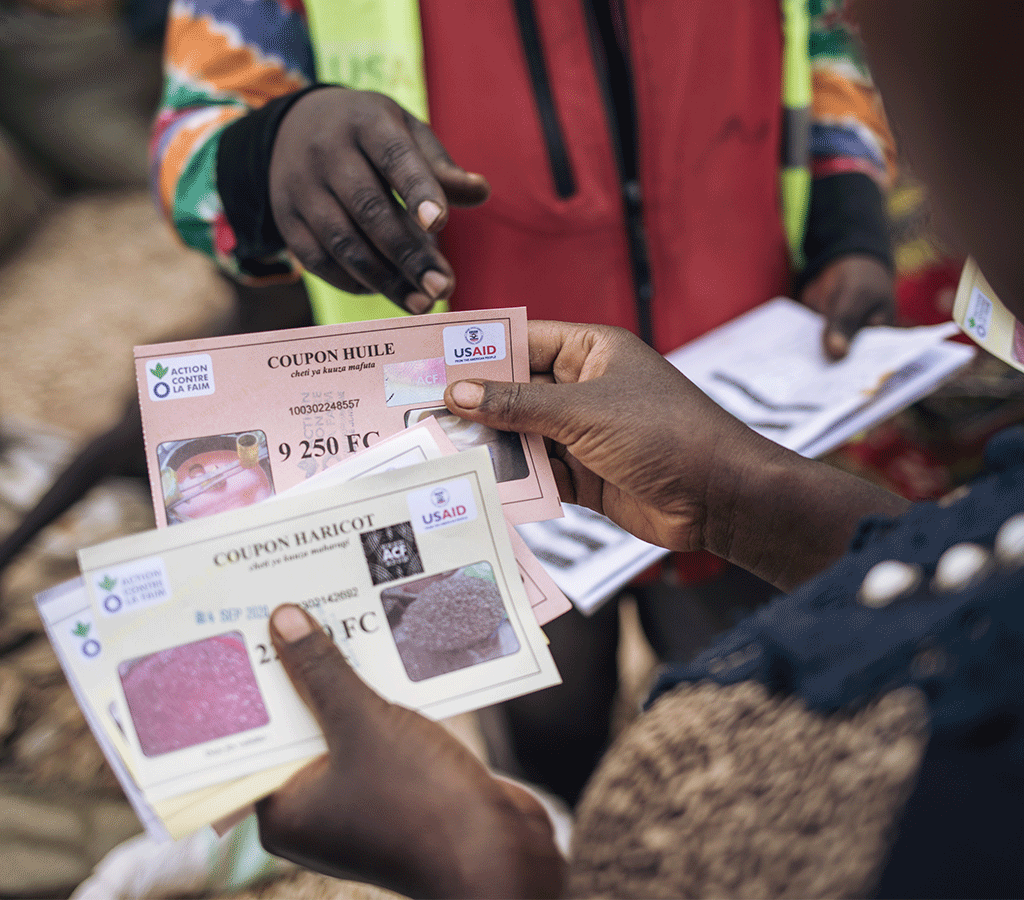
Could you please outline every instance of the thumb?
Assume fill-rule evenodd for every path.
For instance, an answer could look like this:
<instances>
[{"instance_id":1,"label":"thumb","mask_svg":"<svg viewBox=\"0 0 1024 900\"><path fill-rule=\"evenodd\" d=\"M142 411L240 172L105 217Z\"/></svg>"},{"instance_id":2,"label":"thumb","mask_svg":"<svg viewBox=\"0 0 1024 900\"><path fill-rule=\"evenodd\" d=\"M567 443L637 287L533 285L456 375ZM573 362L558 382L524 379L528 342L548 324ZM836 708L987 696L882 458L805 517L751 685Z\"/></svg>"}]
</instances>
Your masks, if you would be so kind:
<instances>
[{"instance_id":1,"label":"thumb","mask_svg":"<svg viewBox=\"0 0 1024 900\"><path fill-rule=\"evenodd\" d=\"M340 741L344 735L360 725L374 710L387 705L352 669L337 646L320 625L306 612L296 605L286 604L275 609L270 620L270 634L276 651L292 683L320 726L332 754L336 753L335 741Z\"/></svg>"},{"instance_id":2,"label":"thumb","mask_svg":"<svg viewBox=\"0 0 1024 900\"><path fill-rule=\"evenodd\" d=\"M450 411L468 420L480 422L498 430L541 434L559 443L567 443L571 404L566 392L574 385L559 385L541 382L499 382L468 380L458 382L448 387L443 398Z\"/></svg>"}]
</instances>

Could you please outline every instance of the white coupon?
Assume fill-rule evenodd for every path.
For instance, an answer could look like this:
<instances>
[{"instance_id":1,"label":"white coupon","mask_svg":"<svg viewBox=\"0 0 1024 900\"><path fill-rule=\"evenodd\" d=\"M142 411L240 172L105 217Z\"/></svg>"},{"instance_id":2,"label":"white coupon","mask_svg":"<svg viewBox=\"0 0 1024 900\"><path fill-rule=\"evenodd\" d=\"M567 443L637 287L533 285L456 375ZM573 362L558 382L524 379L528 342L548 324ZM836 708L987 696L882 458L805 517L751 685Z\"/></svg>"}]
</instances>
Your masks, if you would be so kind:
<instances>
[{"instance_id":1,"label":"white coupon","mask_svg":"<svg viewBox=\"0 0 1024 900\"><path fill-rule=\"evenodd\" d=\"M972 257L964 263L954 300L953 318L966 334L986 351L1019 371L1024 371L1024 323L1020 322L1000 300Z\"/></svg>"},{"instance_id":2,"label":"white coupon","mask_svg":"<svg viewBox=\"0 0 1024 900\"><path fill-rule=\"evenodd\" d=\"M81 678L83 671L94 675L105 657L84 583L80 577L38 593L35 598L38 611L50 641L83 714L135 813L150 835L157 840L165 840L171 837L162 821L152 808L130 775L123 758L124 742L117 739L116 729L112 729L108 706L112 701L112 694L97 692L95 680L86 680L93 690L87 690Z\"/></svg>"},{"instance_id":3,"label":"white coupon","mask_svg":"<svg viewBox=\"0 0 1024 900\"><path fill-rule=\"evenodd\" d=\"M104 601L104 577L162 560L172 601L105 618L100 626L105 662L93 679L99 688L113 681L130 751L125 762L150 802L166 801L305 758L323 750L322 736L289 682L268 641L267 617L281 602L298 602L324 623L359 674L384 697L440 719L557 683L558 676L523 586L486 449L478 448L376 476L114 541L81 551L79 558L94 609ZM474 517L428 531L413 528L411 497L442 489L476 510Z\"/></svg>"},{"instance_id":4,"label":"white coupon","mask_svg":"<svg viewBox=\"0 0 1024 900\"><path fill-rule=\"evenodd\" d=\"M183 837L206 824L232 816L241 807L277 788L308 760L308 756L210 787L151 803L136 786L126 762L131 753L125 734L126 712L117 706L117 674L112 666L102 665L105 647L99 636L104 617L98 623L82 579L78 579L36 596L39 611L70 685L98 742L148 833L157 840ZM383 473L456 452L434 417L425 420L293 487L285 496L311 492L364 476ZM565 612L571 605L513 528L510 537L528 600L540 625ZM382 546L385 563L403 563L408 560L408 545L397 541ZM323 604L335 602L329 593L318 600ZM101 583L108 573L96 575Z\"/></svg>"}]
</instances>

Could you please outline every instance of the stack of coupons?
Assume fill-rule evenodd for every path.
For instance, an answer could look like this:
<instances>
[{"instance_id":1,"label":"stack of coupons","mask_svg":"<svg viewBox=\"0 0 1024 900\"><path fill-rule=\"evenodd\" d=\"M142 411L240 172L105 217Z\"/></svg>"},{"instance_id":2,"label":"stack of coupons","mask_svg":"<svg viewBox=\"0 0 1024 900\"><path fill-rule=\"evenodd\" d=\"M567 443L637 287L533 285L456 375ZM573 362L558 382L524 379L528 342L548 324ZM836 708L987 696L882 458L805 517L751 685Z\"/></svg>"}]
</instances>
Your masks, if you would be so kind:
<instances>
[{"instance_id":1,"label":"stack of coupons","mask_svg":"<svg viewBox=\"0 0 1024 900\"><path fill-rule=\"evenodd\" d=\"M142 414L158 529L79 551L82 577L37 596L40 613L79 703L141 820L154 837L181 837L208 823L224 825L325 749L323 738L274 655L268 632L269 613L282 602L299 603L319 620L363 679L385 698L440 719L559 683L541 626L571 606L511 525L561 515L553 478L539 438L476 428L449 415L441 400L446 384L464 377L528 380L525 309L510 309L473 316L454 313L136 348Z\"/></svg>"}]
</instances>

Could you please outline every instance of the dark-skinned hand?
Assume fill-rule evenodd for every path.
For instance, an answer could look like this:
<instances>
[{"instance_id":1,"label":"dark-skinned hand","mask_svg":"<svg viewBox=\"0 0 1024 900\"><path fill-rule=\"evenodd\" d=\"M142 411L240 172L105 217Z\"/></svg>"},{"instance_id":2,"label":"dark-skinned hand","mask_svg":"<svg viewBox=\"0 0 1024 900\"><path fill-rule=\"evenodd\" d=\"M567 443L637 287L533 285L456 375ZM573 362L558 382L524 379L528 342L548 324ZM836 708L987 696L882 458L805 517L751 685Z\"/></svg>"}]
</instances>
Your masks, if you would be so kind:
<instances>
[{"instance_id":1,"label":"dark-skinned hand","mask_svg":"<svg viewBox=\"0 0 1024 900\"><path fill-rule=\"evenodd\" d=\"M826 326L823 336L824 353L831 359L836 360L845 357L854 336L863 326L892 324L895 319L895 297L893 276L889 269L873 256L861 254L852 254L838 258L824 268L801 292L800 302L826 317Z\"/></svg>"},{"instance_id":2,"label":"dark-skinned hand","mask_svg":"<svg viewBox=\"0 0 1024 900\"><path fill-rule=\"evenodd\" d=\"M624 329L532 320L529 324L530 365L535 378L531 384L460 382L449 388L444 397L450 411L469 419L492 422L498 416L511 430L542 433L551 440L552 466L562 499L596 509L642 539L677 551L697 550L707 546L708 498L722 486L714 482L720 461L715 444L749 452L770 451L769 444L709 399L655 351ZM694 430L687 424L696 416L707 428Z\"/></svg>"},{"instance_id":3,"label":"dark-skinned hand","mask_svg":"<svg viewBox=\"0 0 1024 900\"><path fill-rule=\"evenodd\" d=\"M329 752L299 771L282 788L256 804L261 840L267 851L328 875L373 883L410 897L554 897L561 892L565 864L555 845L550 820L535 796L515 785L493 777L477 758L442 726L406 708L390 704L371 690L354 672L322 628L300 607L285 604L274 611L270 627L271 640L290 679L322 728Z\"/></svg>"},{"instance_id":4,"label":"dark-skinned hand","mask_svg":"<svg viewBox=\"0 0 1024 900\"><path fill-rule=\"evenodd\" d=\"M348 293L381 293L409 312L422 313L452 293L456 279L450 265L438 250L432 236L445 225L450 206L474 206L486 201L490 190L485 178L457 167L429 127L383 94L331 87L312 91L294 103L280 123L272 151L269 178L269 195L274 220L289 250L307 270Z\"/></svg>"},{"instance_id":5,"label":"dark-skinned hand","mask_svg":"<svg viewBox=\"0 0 1024 900\"><path fill-rule=\"evenodd\" d=\"M533 320L529 324L530 365L535 380L528 384L466 380L447 387L444 401L452 413L497 429L539 433L548 438L552 466L562 499L594 509L646 541L679 551L709 549L784 589L791 589L842 554L859 518L869 512L896 513L906 505L892 495L823 464L807 460L762 437L716 405L654 350L624 329Z\"/></svg>"}]
</instances>

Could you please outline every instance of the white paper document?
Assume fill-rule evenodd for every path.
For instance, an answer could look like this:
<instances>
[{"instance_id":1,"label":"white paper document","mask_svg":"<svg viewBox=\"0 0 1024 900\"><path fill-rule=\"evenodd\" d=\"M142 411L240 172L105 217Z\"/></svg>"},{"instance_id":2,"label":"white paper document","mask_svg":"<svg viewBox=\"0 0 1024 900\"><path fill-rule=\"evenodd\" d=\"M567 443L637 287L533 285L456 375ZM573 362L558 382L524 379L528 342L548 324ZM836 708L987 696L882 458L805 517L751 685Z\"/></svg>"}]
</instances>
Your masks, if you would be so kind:
<instances>
[{"instance_id":1,"label":"white paper document","mask_svg":"<svg viewBox=\"0 0 1024 900\"><path fill-rule=\"evenodd\" d=\"M666 358L713 400L759 433L807 457L829 452L864 427L884 419L933 390L942 380L972 360L975 348L946 340L961 331L954 322L911 328L877 327L863 329L856 335L846 358L832 362L821 351L823 318L795 301L777 298L669 354ZM856 415L854 429L834 430L839 423L848 422Z\"/></svg>"},{"instance_id":2,"label":"white paper document","mask_svg":"<svg viewBox=\"0 0 1024 900\"><path fill-rule=\"evenodd\" d=\"M947 340L961 330L953 322L917 328L868 327L856 335L847 358L837 362L828 361L821 350L824 318L795 301L778 297L667 355L667 359L712 399L761 434L811 459L824 455L862 431L924 397L974 358L976 348ZM641 571L668 553L636 538L592 512L564 505L565 519L519 525L518 530L560 588L582 612L591 613Z\"/></svg>"},{"instance_id":3,"label":"white paper document","mask_svg":"<svg viewBox=\"0 0 1024 900\"><path fill-rule=\"evenodd\" d=\"M247 508L81 550L82 583L36 598L45 623L84 711L151 834L178 836L228 815L277 787L298 767L323 750L322 736L277 663L267 635L267 617L284 599L300 603L324 624L360 675L385 697L434 717L449 716L559 682L522 578L486 448L476 448Z\"/></svg>"}]
</instances>

